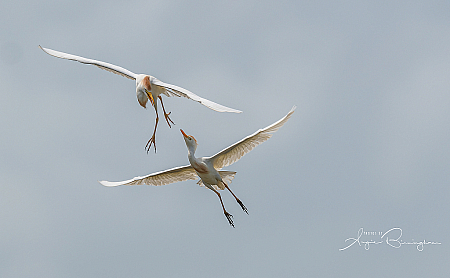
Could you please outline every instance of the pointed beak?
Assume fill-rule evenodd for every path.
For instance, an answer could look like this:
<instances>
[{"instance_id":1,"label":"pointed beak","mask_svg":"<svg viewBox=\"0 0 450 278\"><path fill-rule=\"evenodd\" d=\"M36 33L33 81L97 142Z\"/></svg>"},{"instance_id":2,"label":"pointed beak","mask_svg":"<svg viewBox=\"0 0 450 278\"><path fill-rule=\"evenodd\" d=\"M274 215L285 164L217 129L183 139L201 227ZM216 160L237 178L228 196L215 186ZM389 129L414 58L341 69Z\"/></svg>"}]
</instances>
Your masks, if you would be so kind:
<instances>
[{"instance_id":1,"label":"pointed beak","mask_svg":"<svg viewBox=\"0 0 450 278\"><path fill-rule=\"evenodd\" d=\"M154 100L152 95L147 89L146 91L147 95L152 105L154 105Z\"/></svg>"},{"instance_id":2,"label":"pointed beak","mask_svg":"<svg viewBox=\"0 0 450 278\"><path fill-rule=\"evenodd\" d=\"M188 136L181 128L180 130L181 132L186 139Z\"/></svg>"}]
</instances>

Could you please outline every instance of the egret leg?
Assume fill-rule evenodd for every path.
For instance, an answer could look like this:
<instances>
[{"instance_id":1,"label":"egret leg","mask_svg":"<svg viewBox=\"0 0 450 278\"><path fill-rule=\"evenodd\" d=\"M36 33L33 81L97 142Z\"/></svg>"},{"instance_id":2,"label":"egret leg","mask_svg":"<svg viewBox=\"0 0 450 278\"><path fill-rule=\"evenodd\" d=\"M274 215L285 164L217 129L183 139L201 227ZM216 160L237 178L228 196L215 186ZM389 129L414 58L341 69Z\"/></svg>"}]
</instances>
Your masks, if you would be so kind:
<instances>
[{"instance_id":1,"label":"egret leg","mask_svg":"<svg viewBox=\"0 0 450 278\"><path fill-rule=\"evenodd\" d=\"M216 189L212 189L218 196L220 201L225 215L229 223L233 228L235 227L232 219L233 216L225 210L225 209L220 193L215 190Z\"/></svg>"},{"instance_id":2,"label":"egret leg","mask_svg":"<svg viewBox=\"0 0 450 278\"><path fill-rule=\"evenodd\" d=\"M169 121L174 125L175 125L173 121L171 120L169 116L171 113L172 112L166 113L163 103L162 98L163 97L159 96L158 97L160 100L164 114L167 124L168 122L169 127L171 127L171 123L170 125Z\"/></svg>"},{"instance_id":3,"label":"egret leg","mask_svg":"<svg viewBox=\"0 0 450 278\"><path fill-rule=\"evenodd\" d=\"M248 214L248 210L247 209L240 199L233 193L226 183L222 181L222 182L225 186L235 198L239 205L240 205L244 212Z\"/></svg>"},{"instance_id":4,"label":"egret leg","mask_svg":"<svg viewBox=\"0 0 450 278\"><path fill-rule=\"evenodd\" d=\"M148 154L150 148L153 143L155 151L156 154L156 146L155 139L156 131L159 119L158 113L156 109L156 121L153 134L152 136L147 143L145 148Z\"/></svg>"}]
</instances>

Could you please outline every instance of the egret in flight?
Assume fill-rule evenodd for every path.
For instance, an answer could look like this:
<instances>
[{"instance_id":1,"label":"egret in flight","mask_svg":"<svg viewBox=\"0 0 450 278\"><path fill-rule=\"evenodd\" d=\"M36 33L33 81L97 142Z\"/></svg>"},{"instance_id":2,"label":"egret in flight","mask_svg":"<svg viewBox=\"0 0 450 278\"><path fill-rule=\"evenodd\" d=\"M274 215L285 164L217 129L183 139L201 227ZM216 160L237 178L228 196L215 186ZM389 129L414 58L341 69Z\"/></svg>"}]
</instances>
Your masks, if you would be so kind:
<instances>
[{"instance_id":1,"label":"egret in flight","mask_svg":"<svg viewBox=\"0 0 450 278\"><path fill-rule=\"evenodd\" d=\"M286 116L271 125L257 131L234 144L224 149L213 156L207 157L195 158L195 152L198 144L194 137L186 134L183 130L180 130L183 135L188 151L188 158L190 165L183 166L161 171L144 176L140 176L129 180L117 182L99 181L102 185L110 187L124 185L140 185L144 184L158 186L188 180L192 180L201 179L196 183L201 186L205 186L217 194L221 203L223 211L230 225L234 227L232 215L226 211L220 193L217 191L227 189L231 193L243 210L248 214L247 209L242 202L231 190L228 185L234 177L236 172L220 170L234 163L247 153L260 144L267 140L280 128L284 125L294 112L295 105Z\"/></svg>"},{"instance_id":2,"label":"egret in flight","mask_svg":"<svg viewBox=\"0 0 450 278\"><path fill-rule=\"evenodd\" d=\"M174 96L187 98L198 102L213 110L220 112L228 112L241 113L241 111L224 106L200 97L193 93L183 88L163 82L152 76L144 74L136 74L124 68L108 63L61 52L39 46L43 51L52 56L56 57L81 62L79 63L94 65L100 68L136 81L136 92L138 101L141 106L145 108L149 99L154 108L156 113L156 121L152 137L149 140L146 145L147 153L153 144L156 153L155 135L159 119L157 107L157 99L159 99L164 113L164 116L169 127L174 123L169 116L171 112L166 113L161 96L162 93L168 97Z\"/></svg>"}]
</instances>

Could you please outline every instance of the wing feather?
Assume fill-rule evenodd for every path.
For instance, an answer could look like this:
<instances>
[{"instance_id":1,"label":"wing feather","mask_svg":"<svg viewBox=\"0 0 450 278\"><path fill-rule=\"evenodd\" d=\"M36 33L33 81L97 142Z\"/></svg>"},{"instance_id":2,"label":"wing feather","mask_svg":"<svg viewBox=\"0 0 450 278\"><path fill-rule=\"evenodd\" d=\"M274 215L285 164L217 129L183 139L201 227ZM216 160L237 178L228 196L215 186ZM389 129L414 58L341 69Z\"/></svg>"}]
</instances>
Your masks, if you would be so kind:
<instances>
[{"instance_id":1,"label":"wing feather","mask_svg":"<svg viewBox=\"0 0 450 278\"><path fill-rule=\"evenodd\" d=\"M211 160L215 168L218 169L228 166L236 162L243 156L252 150L257 146L269 139L273 134L275 132L284 125L294 112L296 108L295 105L287 115L278 121L270 125L265 128L261 129L250 135L246 137L234 144L228 147L211 157L207 158L207 159Z\"/></svg>"},{"instance_id":2,"label":"wing feather","mask_svg":"<svg viewBox=\"0 0 450 278\"><path fill-rule=\"evenodd\" d=\"M198 102L213 110L220 112L225 112L242 113L242 111L231 108L224 106L203 98L185 89L178 86L166 83L159 80L155 78L152 82L153 84L166 88L166 90L173 94L178 96L187 98Z\"/></svg>"},{"instance_id":3,"label":"wing feather","mask_svg":"<svg viewBox=\"0 0 450 278\"><path fill-rule=\"evenodd\" d=\"M132 179L118 182L99 181L102 185L110 187L124 185L150 185L159 186L187 180L194 180L198 178L198 177L194 169L189 165L178 167L154 173L144 176L139 176Z\"/></svg>"},{"instance_id":4,"label":"wing feather","mask_svg":"<svg viewBox=\"0 0 450 278\"><path fill-rule=\"evenodd\" d=\"M100 68L111 72L128 78L134 80L136 79L136 74L130 71L119 66L104 62L86 58L78 56L57 51L45 48L44 48L39 45L39 46L43 51L52 56L60 58L65 59L76 61L77 61L84 64L89 64L94 65Z\"/></svg>"}]
</instances>

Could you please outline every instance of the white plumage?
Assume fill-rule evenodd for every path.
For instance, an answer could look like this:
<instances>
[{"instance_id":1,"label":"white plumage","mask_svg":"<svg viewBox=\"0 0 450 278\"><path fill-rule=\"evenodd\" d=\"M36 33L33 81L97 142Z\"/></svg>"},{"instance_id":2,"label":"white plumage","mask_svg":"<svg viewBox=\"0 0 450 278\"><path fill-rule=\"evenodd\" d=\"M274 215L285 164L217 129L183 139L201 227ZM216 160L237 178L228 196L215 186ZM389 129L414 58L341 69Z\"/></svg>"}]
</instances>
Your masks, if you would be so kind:
<instances>
[{"instance_id":1,"label":"white plumage","mask_svg":"<svg viewBox=\"0 0 450 278\"><path fill-rule=\"evenodd\" d=\"M234 163L257 146L269 139L276 131L284 125L294 112L296 108L295 105L287 115L278 121L262 129L261 129L219 152L213 156L209 157L196 158L194 155L198 144L194 137L187 134L181 129L188 151L188 157L190 164L185 166L177 167L124 181L116 182L100 181L101 185L108 186L131 185L140 185L144 184L158 186L188 180L193 180L200 178L198 184L203 185L215 192L218 196L221 202L224 213L230 224L234 227L231 214L226 211L221 198L220 193L216 190L223 190L227 188L235 198L245 212L247 212L247 208L243 204L233 193L229 188L227 184L234 178L236 172L220 170Z\"/></svg>"},{"instance_id":2,"label":"white plumage","mask_svg":"<svg viewBox=\"0 0 450 278\"><path fill-rule=\"evenodd\" d=\"M147 153L153 143L156 152L155 136L159 118L157 108L157 97L160 100L166 121L170 127L170 123L173 123L169 116L170 112L166 113L160 94L164 94L168 97L172 96L183 97L196 101L213 110L220 112L228 112L241 113L241 111L221 105L201 97L181 87L163 82L152 76L144 74L136 74L124 68L108 63L61 52L39 46L43 51L52 56L56 57L81 62L79 63L94 65L100 68L136 81L136 92L138 101L142 107L146 108L147 101L150 100L156 112L156 121L153 134L146 146Z\"/></svg>"}]
</instances>

